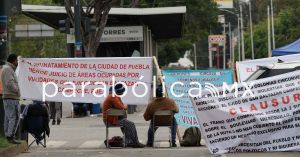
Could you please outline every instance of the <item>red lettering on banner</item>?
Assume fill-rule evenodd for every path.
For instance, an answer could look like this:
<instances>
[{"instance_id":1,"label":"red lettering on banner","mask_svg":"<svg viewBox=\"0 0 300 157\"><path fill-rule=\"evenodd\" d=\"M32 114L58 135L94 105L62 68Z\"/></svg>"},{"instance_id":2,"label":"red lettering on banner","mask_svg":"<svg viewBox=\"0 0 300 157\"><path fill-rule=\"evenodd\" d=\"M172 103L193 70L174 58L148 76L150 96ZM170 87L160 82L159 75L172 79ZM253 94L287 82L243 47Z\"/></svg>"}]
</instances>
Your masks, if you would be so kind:
<instances>
[{"instance_id":1,"label":"red lettering on banner","mask_svg":"<svg viewBox=\"0 0 300 157\"><path fill-rule=\"evenodd\" d=\"M299 99L300 102L300 94L294 94L293 98L294 96L294 100L296 103Z\"/></svg>"},{"instance_id":2,"label":"red lettering on banner","mask_svg":"<svg viewBox=\"0 0 300 157\"><path fill-rule=\"evenodd\" d=\"M271 102L266 101L260 102L258 103L260 104L253 104L249 105L249 108L244 106L243 107L239 107L237 111L237 109L233 107L229 109L229 113L234 116L239 113L256 112L258 111L258 107L261 110L266 110L271 108L272 107L274 108L279 106L279 104L286 105L292 104L291 100L294 100L292 101L296 102L300 101L300 94L298 93L296 94L291 95L293 96L285 96L280 98L272 99ZM272 103L272 105L269 105L269 103ZM293 97L293 99L290 98Z\"/></svg>"}]
</instances>

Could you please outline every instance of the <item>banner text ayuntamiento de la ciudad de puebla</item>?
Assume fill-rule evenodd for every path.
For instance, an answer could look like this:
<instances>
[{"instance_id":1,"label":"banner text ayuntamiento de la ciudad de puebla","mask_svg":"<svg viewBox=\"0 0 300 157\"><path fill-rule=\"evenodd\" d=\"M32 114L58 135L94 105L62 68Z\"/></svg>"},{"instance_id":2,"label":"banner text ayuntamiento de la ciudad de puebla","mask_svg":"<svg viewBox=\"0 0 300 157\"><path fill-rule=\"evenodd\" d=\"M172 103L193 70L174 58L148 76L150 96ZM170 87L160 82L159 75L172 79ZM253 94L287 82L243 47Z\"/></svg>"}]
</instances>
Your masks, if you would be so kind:
<instances>
[{"instance_id":1,"label":"banner text ayuntamiento de la ciudad de puebla","mask_svg":"<svg viewBox=\"0 0 300 157\"><path fill-rule=\"evenodd\" d=\"M168 96L175 101L179 108L179 113L175 115L178 125L186 127L194 126L199 127L199 126L192 104L188 91L193 87L197 89L197 85L189 83L196 82L201 84L203 90L205 90L206 83L210 83L214 86L219 87L223 85L223 82L226 82L228 84L233 84L233 75L231 70L167 70L162 72L165 78L166 85ZM177 82L183 84L175 84L171 90L172 85ZM179 97L176 95L183 95Z\"/></svg>"},{"instance_id":2,"label":"banner text ayuntamiento de la ciudad de puebla","mask_svg":"<svg viewBox=\"0 0 300 157\"><path fill-rule=\"evenodd\" d=\"M248 83L248 89L245 85L239 84L237 89L238 89L237 98L234 92L235 91L225 90L226 96L214 97L215 96L203 97L197 97L191 98L193 102L194 108L201 127L200 128L202 133L205 138L207 146L211 152L216 154L232 152L249 152L282 151L300 151L300 71L296 71L294 72L255 81L251 87L251 82ZM249 92L246 92L248 96L242 98L242 95L250 88L255 97L249 96Z\"/></svg>"},{"instance_id":3,"label":"banner text ayuntamiento de la ciudad de puebla","mask_svg":"<svg viewBox=\"0 0 300 157\"><path fill-rule=\"evenodd\" d=\"M103 101L108 93L109 88L115 83L119 82L123 82L128 88L127 94L122 99L124 103L137 105L144 104L148 104L152 92L151 88L152 78L152 57L131 57L125 58L122 58L43 58L22 58L19 60L19 64L17 72L20 88L22 98L37 100L42 100L43 96L43 83L54 82L57 86L57 94L52 97L46 97L45 101L57 101L62 102L66 101L77 102L86 102L98 103ZM49 93L49 95L55 93L55 87L50 84L45 88L45 92ZM74 92L73 85L63 85L67 82L72 82L76 85L75 96L68 97L63 94L70 95ZM133 92L140 96L143 97L136 97ZM83 83L88 85L82 88ZM114 82L112 79L113 75L115 78ZM102 82L102 84L97 84L97 82ZM143 85L137 82L144 83ZM146 94L142 96L145 92Z\"/></svg>"}]
</instances>

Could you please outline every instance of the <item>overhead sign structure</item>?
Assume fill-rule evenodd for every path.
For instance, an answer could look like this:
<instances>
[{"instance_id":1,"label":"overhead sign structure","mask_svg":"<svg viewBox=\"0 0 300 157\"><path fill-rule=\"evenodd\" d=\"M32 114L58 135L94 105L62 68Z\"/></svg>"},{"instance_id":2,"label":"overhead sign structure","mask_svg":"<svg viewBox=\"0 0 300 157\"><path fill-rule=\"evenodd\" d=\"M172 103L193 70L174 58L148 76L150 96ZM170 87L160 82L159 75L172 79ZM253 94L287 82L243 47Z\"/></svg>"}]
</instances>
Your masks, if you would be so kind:
<instances>
[{"instance_id":1,"label":"overhead sign structure","mask_svg":"<svg viewBox=\"0 0 300 157\"><path fill-rule=\"evenodd\" d=\"M233 0L213 0L218 4L218 8L233 8Z\"/></svg>"},{"instance_id":2,"label":"overhead sign structure","mask_svg":"<svg viewBox=\"0 0 300 157\"><path fill-rule=\"evenodd\" d=\"M253 82L238 84L229 88L218 89L215 93L211 93L203 97L192 97L193 105L199 122L202 135L205 137L206 143L211 153L216 154L246 152L258 152L281 151L300 151L300 137L299 133L300 123L300 71L293 72L264 79L257 80Z\"/></svg>"},{"instance_id":3,"label":"overhead sign structure","mask_svg":"<svg viewBox=\"0 0 300 157\"><path fill-rule=\"evenodd\" d=\"M151 92L152 74L152 57L123 57L121 58L42 58L22 58L19 60L19 64L17 72L20 88L22 98L26 99L65 102L99 103L103 102L108 93L110 87L120 83L127 87L126 93L122 99L125 104L145 105L149 103Z\"/></svg>"},{"instance_id":4,"label":"overhead sign structure","mask_svg":"<svg viewBox=\"0 0 300 157\"><path fill-rule=\"evenodd\" d=\"M125 26L123 27L105 27L101 38L100 42L133 42L142 41L144 40L143 31L143 26ZM73 29L70 29L70 34L67 35L67 42L69 43L73 43L75 42L74 31Z\"/></svg>"},{"instance_id":5,"label":"overhead sign structure","mask_svg":"<svg viewBox=\"0 0 300 157\"><path fill-rule=\"evenodd\" d=\"M54 36L54 29L46 25L36 24L27 24L25 25L15 25L15 36L18 37L50 37Z\"/></svg>"}]
</instances>

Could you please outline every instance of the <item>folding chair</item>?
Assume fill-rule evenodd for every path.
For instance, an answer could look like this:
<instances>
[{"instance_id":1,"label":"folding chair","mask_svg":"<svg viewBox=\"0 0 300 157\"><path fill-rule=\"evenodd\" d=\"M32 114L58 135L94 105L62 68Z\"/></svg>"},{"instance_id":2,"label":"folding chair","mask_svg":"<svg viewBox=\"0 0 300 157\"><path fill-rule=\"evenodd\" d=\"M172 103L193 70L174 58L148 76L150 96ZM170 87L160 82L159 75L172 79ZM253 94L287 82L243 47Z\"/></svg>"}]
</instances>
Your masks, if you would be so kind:
<instances>
[{"instance_id":1,"label":"folding chair","mask_svg":"<svg viewBox=\"0 0 300 157\"><path fill-rule=\"evenodd\" d=\"M126 142L125 133L125 128L124 126L116 125L112 125L107 122L106 123L106 139L107 143L106 147L109 148L110 148L109 141L109 128L114 127L120 127L123 133L123 147L127 147L125 146ZM105 116L118 116L116 117L122 116L126 117L126 111L124 110L114 109L110 109L108 110L107 111L107 115Z\"/></svg>"},{"instance_id":2,"label":"folding chair","mask_svg":"<svg viewBox=\"0 0 300 157\"><path fill-rule=\"evenodd\" d=\"M47 106L43 106L42 104L30 104L25 107L20 117L20 118L22 121L22 132L26 134L26 140L29 145L28 144L28 148L35 142L36 142L38 146L39 144L43 146L45 149L46 145L46 135L49 130L50 132L48 124L49 122L49 117L48 110ZM29 134L35 139L29 144L29 138L28 140Z\"/></svg>"},{"instance_id":3,"label":"folding chair","mask_svg":"<svg viewBox=\"0 0 300 157\"><path fill-rule=\"evenodd\" d=\"M160 111L156 111L153 115L152 123L153 131L153 147L155 147L155 130L160 127L168 127L169 129L169 134L170 132L169 139L169 143L171 148L172 146L172 131L173 119L173 115L174 115L173 111L169 110L158 110ZM163 121L159 121L162 119L164 119Z\"/></svg>"},{"instance_id":4,"label":"folding chair","mask_svg":"<svg viewBox=\"0 0 300 157\"><path fill-rule=\"evenodd\" d=\"M37 145L42 145L45 149L46 147L46 130L43 129L44 118L46 117L36 116L38 117L26 117L28 128L25 130L35 139L29 144L29 142L28 135L26 140L29 145L28 145L28 149L35 141Z\"/></svg>"}]
</instances>

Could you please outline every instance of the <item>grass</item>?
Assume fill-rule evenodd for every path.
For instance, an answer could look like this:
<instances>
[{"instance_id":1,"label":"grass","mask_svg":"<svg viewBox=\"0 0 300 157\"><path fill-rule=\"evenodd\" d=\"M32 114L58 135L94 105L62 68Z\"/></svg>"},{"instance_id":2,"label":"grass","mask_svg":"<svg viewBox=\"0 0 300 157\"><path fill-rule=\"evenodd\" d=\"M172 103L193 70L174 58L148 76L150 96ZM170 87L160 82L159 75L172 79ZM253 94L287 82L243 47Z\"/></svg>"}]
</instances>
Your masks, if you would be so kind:
<instances>
[{"instance_id":1,"label":"grass","mask_svg":"<svg viewBox=\"0 0 300 157\"><path fill-rule=\"evenodd\" d=\"M0 148L3 148L9 146L9 144L5 137L1 136L0 137Z\"/></svg>"}]
</instances>

